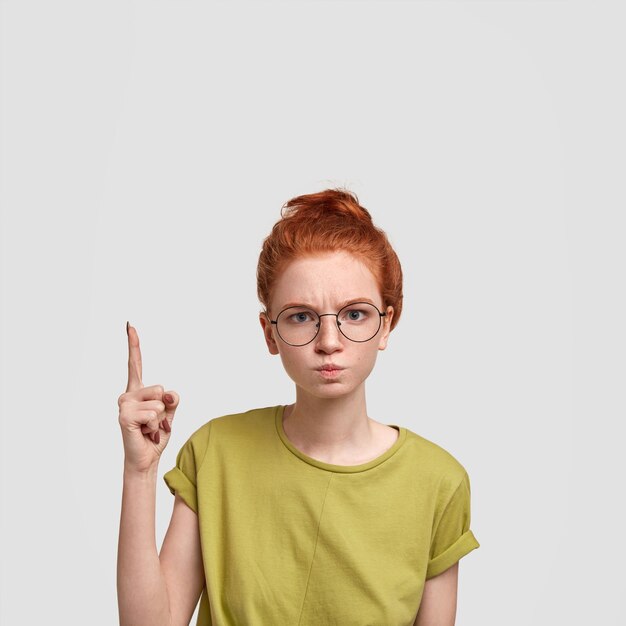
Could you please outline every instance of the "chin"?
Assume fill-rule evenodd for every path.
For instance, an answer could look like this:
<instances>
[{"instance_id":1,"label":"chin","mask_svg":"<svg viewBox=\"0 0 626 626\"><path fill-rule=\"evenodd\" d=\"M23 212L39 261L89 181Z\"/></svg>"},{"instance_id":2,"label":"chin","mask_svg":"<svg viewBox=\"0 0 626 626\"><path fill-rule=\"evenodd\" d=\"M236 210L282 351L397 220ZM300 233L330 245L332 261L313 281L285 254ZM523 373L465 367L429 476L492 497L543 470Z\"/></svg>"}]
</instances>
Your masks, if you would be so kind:
<instances>
[{"instance_id":1,"label":"chin","mask_svg":"<svg viewBox=\"0 0 626 626\"><path fill-rule=\"evenodd\" d=\"M308 394L314 397L327 400L332 399L336 399L344 397L350 395L352 390L348 390L339 388L339 386L334 386L332 390L328 389L324 390L325 389L311 391L307 391Z\"/></svg>"},{"instance_id":2,"label":"chin","mask_svg":"<svg viewBox=\"0 0 626 626\"><path fill-rule=\"evenodd\" d=\"M318 382L306 384L300 384L294 380L299 391L303 392L304 394L322 399L327 399L338 398L352 395L362 387L365 381L363 380L358 384L354 384L354 381L335 381L323 380Z\"/></svg>"}]
</instances>

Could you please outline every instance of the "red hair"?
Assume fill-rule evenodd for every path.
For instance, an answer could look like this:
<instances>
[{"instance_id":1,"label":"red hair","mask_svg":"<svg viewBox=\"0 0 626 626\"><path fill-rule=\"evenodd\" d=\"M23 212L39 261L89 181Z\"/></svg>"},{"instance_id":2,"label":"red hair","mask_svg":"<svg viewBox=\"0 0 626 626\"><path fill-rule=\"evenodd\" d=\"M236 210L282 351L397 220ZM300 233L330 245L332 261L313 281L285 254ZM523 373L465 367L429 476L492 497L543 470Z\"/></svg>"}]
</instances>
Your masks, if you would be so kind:
<instances>
[{"instance_id":1,"label":"red hair","mask_svg":"<svg viewBox=\"0 0 626 626\"><path fill-rule=\"evenodd\" d=\"M292 198L281 207L281 219L274 225L270 234L264 239L257 267L257 292L259 299L268 312L273 287L280 273L289 262L300 257L341 250L350 253L366 265L377 280L385 309L393 305L394 313L391 324L393 330L400 318L403 300L401 264L384 231L374 225L369 211L359 204L356 194L346 189L338 188Z\"/></svg>"}]
</instances>

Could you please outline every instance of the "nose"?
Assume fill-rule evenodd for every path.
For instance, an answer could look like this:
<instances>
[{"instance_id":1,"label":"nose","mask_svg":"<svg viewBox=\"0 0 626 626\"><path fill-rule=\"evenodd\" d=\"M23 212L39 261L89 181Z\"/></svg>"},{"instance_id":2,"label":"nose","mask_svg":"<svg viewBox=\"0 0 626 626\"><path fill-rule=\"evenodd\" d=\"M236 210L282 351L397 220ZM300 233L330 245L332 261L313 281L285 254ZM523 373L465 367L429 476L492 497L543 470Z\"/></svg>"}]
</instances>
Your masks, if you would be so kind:
<instances>
[{"instance_id":1,"label":"nose","mask_svg":"<svg viewBox=\"0 0 626 626\"><path fill-rule=\"evenodd\" d=\"M337 316L324 314L319 317L319 331L316 337L315 342L317 348L326 352L335 350L342 345L342 335L337 325ZM329 319L324 320L325 316Z\"/></svg>"}]
</instances>

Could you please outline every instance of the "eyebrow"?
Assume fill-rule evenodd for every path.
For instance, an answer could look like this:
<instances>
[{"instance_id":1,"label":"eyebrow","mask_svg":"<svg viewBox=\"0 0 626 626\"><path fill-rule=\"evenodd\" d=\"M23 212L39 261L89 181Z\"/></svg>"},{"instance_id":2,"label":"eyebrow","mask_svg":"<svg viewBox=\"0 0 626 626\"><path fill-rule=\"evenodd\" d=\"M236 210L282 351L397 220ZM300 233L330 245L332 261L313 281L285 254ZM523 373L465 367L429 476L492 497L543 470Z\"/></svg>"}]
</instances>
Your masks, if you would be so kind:
<instances>
[{"instance_id":1,"label":"eyebrow","mask_svg":"<svg viewBox=\"0 0 626 626\"><path fill-rule=\"evenodd\" d=\"M338 308L340 309L347 305L351 303L358 302L367 302L372 304L376 306L374 302L370 298L364 297L357 297L355 298L351 298L342 302L338 304ZM288 303L282 306L283 310L290 307L295 306L302 306L314 309L314 306L305 302L299 301Z\"/></svg>"}]
</instances>

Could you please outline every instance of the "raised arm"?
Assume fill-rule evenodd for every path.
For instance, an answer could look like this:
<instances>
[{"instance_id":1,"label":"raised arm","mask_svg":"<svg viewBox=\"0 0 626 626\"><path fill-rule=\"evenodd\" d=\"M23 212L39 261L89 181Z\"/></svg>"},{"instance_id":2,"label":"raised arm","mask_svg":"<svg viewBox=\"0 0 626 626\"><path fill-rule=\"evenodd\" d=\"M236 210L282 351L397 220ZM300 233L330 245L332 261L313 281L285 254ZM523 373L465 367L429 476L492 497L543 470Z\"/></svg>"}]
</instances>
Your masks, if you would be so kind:
<instances>
[{"instance_id":1,"label":"raised arm","mask_svg":"<svg viewBox=\"0 0 626 626\"><path fill-rule=\"evenodd\" d=\"M158 461L169 440L173 418L179 399L176 393L171 391L166 394L160 385L145 387L142 382L142 363L138 336L135 328L127 326L129 353L127 390L118 398L119 418L125 451L122 500L117 565L117 585L120 626L172 626L174 616L178 623L182 623L179 612L181 594L168 588L169 579L166 572L177 571L171 567L163 569L156 547L155 532L155 510ZM186 559L197 562L194 541L186 540ZM180 536L180 508L173 515L174 529L170 537ZM168 549L170 553L177 550L173 544ZM172 588L182 581L172 580ZM176 599L170 603L170 594ZM171 556L166 562L172 563ZM171 607L176 607L174 614Z\"/></svg>"}]
</instances>

